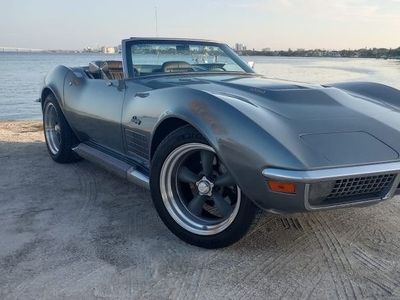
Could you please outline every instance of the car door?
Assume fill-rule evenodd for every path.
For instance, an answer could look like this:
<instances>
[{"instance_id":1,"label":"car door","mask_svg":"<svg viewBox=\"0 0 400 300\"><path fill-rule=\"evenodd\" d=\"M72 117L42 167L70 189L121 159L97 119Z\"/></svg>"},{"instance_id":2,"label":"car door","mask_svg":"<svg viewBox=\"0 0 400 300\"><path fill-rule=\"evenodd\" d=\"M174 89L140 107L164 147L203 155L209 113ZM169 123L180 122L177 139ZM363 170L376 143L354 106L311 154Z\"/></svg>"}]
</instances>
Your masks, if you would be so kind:
<instances>
[{"instance_id":1,"label":"car door","mask_svg":"<svg viewBox=\"0 0 400 300\"><path fill-rule=\"evenodd\" d=\"M130 80L126 80L126 90L121 122L122 126L123 137L125 140L125 153L127 158L134 161L138 164L148 167L149 157L149 149L151 133L159 117L158 110L152 103L150 95L151 88L145 85L141 84L139 80L132 79Z\"/></svg>"},{"instance_id":2,"label":"car door","mask_svg":"<svg viewBox=\"0 0 400 300\"><path fill-rule=\"evenodd\" d=\"M70 71L67 75L64 84L64 111L73 129L82 141L95 143L121 153L124 153L124 148L121 125L121 116L125 93L124 82L121 80L111 80L111 86L105 80L99 79L90 79L83 73Z\"/></svg>"}]
</instances>

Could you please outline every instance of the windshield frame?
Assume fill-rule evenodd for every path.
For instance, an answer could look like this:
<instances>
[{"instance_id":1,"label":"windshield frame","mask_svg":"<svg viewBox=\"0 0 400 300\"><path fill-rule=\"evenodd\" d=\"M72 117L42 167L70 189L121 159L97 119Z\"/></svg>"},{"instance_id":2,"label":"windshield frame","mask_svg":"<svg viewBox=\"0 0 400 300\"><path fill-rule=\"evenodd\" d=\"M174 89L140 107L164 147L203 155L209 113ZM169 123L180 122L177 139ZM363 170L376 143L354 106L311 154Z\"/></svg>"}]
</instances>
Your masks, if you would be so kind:
<instances>
[{"instance_id":1,"label":"windshield frame","mask_svg":"<svg viewBox=\"0 0 400 300\"><path fill-rule=\"evenodd\" d=\"M178 45L192 44L213 47L218 47L235 63L243 70L243 72L239 71L231 72L233 71L227 71L223 74L230 73L247 73L255 74L256 72L234 51L227 45L222 43L212 41L204 40L190 39L148 38L131 38L122 41L122 46L125 54L125 58L123 62L124 66L124 78L134 78L152 76L156 76L153 75L136 76L133 65L132 57L131 52L132 46L136 45L145 44L154 44L158 45L167 44L180 44ZM176 75L181 73L159 73L157 76ZM202 72L193 72L187 73L187 75L192 74L208 72L206 71Z\"/></svg>"}]
</instances>

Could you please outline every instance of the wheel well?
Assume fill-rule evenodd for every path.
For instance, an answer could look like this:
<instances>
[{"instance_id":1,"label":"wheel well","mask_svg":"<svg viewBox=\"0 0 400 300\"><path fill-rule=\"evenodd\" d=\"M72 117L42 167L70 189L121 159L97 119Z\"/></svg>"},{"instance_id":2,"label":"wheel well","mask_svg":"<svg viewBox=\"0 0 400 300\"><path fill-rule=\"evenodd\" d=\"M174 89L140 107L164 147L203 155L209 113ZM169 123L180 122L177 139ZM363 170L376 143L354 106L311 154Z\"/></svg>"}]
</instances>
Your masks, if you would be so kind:
<instances>
[{"instance_id":1,"label":"wheel well","mask_svg":"<svg viewBox=\"0 0 400 300\"><path fill-rule=\"evenodd\" d=\"M178 118L170 118L168 119L163 121L158 127L153 137L151 147L150 160L153 156L158 146L164 139L164 138L177 129L186 125L190 125L190 124Z\"/></svg>"},{"instance_id":2,"label":"wheel well","mask_svg":"<svg viewBox=\"0 0 400 300\"><path fill-rule=\"evenodd\" d=\"M48 95L53 94L52 92L49 88L45 88L42 92L41 97L41 106L43 110L44 99L45 100Z\"/></svg>"}]
</instances>

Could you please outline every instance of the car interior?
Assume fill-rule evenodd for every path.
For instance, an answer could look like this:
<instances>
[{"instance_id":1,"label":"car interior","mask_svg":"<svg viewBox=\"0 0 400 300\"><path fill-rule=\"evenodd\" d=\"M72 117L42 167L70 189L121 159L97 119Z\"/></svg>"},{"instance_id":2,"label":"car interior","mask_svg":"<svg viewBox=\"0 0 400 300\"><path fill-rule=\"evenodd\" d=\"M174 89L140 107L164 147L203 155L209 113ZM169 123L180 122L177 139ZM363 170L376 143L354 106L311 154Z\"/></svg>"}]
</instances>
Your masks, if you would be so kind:
<instances>
[{"instance_id":1,"label":"car interior","mask_svg":"<svg viewBox=\"0 0 400 300\"><path fill-rule=\"evenodd\" d=\"M163 73L190 72L198 71L196 72L208 71L215 72L224 71L223 66L224 68L225 63L208 63L190 64L185 61L166 61L161 65L143 64L134 66L134 71L136 76L143 76ZM110 61L91 61L88 67L84 69L89 78L93 79L114 80L119 80L124 79L124 77L122 61L108 60Z\"/></svg>"}]
</instances>

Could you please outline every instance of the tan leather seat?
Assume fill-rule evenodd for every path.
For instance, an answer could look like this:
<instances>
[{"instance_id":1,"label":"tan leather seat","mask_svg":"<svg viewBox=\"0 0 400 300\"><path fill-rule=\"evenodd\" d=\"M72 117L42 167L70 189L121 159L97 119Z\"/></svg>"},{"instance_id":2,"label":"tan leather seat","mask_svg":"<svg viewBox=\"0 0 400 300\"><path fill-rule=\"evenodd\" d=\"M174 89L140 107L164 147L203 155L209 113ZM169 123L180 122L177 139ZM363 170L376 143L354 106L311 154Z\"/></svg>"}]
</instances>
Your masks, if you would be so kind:
<instances>
[{"instance_id":1,"label":"tan leather seat","mask_svg":"<svg viewBox=\"0 0 400 300\"><path fill-rule=\"evenodd\" d=\"M113 80L117 80L124 79L122 61L106 61L108 68L108 69L105 73L108 79Z\"/></svg>"},{"instance_id":2,"label":"tan leather seat","mask_svg":"<svg viewBox=\"0 0 400 300\"><path fill-rule=\"evenodd\" d=\"M161 68L163 72L187 72L194 71L193 67L188 63L184 61L170 61L163 63L163 64Z\"/></svg>"}]
</instances>

